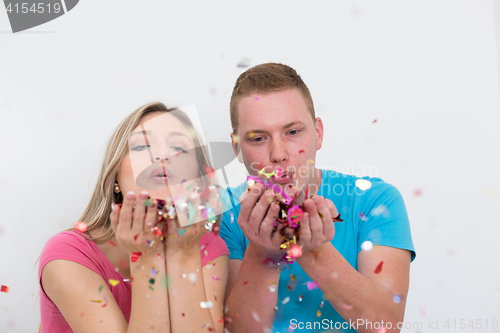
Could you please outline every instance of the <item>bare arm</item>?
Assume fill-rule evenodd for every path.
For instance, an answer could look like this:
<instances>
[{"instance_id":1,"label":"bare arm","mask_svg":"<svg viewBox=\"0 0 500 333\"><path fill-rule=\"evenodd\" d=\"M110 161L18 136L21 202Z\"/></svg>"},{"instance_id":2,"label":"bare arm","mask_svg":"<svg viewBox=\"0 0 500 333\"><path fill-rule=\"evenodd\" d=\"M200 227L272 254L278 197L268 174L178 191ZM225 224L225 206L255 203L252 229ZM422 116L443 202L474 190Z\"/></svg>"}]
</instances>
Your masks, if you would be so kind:
<instances>
[{"instance_id":1,"label":"bare arm","mask_svg":"<svg viewBox=\"0 0 500 333\"><path fill-rule=\"evenodd\" d=\"M148 288L149 272L140 268L140 265L160 267L161 262L154 262L147 260L140 260L134 263L136 271L132 285L132 307L129 325L106 283L101 276L84 266L68 260L53 260L46 264L43 270L41 279L43 288L48 297L55 303L74 332L86 332L93 333L98 331L115 332L143 332L145 328L152 328L151 332L170 332L168 316L158 315L158 311L165 313L168 306L166 295L166 288L157 288L153 291Z\"/></svg>"},{"instance_id":2,"label":"bare arm","mask_svg":"<svg viewBox=\"0 0 500 333\"><path fill-rule=\"evenodd\" d=\"M403 321L406 299L409 283L410 251L382 246L376 246L370 251L361 251L358 256L358 266L359 272L354 269L333 246L331 243L326 243L314 253L309 253L297 258L297 262L313 281L317 281L319 287L339 314L346 320L358 323L357 331L361 333L378 332L378 330L366 325L367 321L380 324L390 322L392 329L388 329L387 332L398 332L397 323ZM377 267L382 260L382 268L379 274L375 273ZM393 297L397 294L401 298L399 303L394 302Z\"/></svg>"},{"instance_id":3,"label":"bare arm","mask_svg":"<svg viewBox=\"0 0 500 333\"><path fill-rule=\"evenodd\" d=\"M262 194L263 187L259 184L252 188L246 199L242 202L241 209L238 219L238 223L249 240L249 243L242 261L234 259L230 260L228 285L226 292L226 302L227 316L231 318L232 322L227 324L228 330L235 332L261 332L271 327L274 320L275 310L277 299L277 287L280 276L280 270L276 264L284 252L280 250L281 238L280 232L273 232L273 226L279 207L275 204L271 204L274 193ZM274 284L275 288L269 288Z\"/></svg>"},{"instance_id":4,"label":"bare arm","mask_svg":"<svg viewBox=\"0 0 500 333\"><path fill-rule=\"evenodd\" d=\"M214 331L219 333L223 333L223 316L222 303L227 277L227 256L221 256L214 260L215 265L210 267L210 271L206 266L202 269L199 249L195 249L192 253L180 253L167 255L167 261L169 276L168 282L169 288L169 293L170 313L172 332L195 332L193 333ZM215 275L217 280L212 279Z\"/></svg>"}]
</instances>

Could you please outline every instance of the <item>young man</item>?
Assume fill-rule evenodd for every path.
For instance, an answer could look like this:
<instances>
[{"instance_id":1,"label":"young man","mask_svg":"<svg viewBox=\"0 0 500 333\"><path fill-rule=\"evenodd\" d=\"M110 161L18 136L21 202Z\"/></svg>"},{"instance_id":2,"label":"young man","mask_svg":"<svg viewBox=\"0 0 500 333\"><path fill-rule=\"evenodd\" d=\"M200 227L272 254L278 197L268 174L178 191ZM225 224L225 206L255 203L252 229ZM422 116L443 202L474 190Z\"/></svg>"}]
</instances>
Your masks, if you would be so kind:
<instances>
[{"instance_id":1,"label":"young man","mask_svg":"<svg viewBox=\"0 0 500 333\"><path fill-rule=\"evenodd\" d=\"M366 332L399 332L404 312L409 283L409 264L415 257L407 214L403 199L397 189L378 178L363 177L360 182L357 177L326 170L317 169L314 165L316 151L321 148L324 130L322 120L315 117L313 103L309 90L295 70L283 64L268 63L256 66L243 73L237 80L230 102L233 149L250 174L258 177L264 167L267 174L280 169L282 176L267 179L288 193L303 191L308 184L312 198L304 201L304 214L298 230L303 254L291 265L280 262L284 252L280 247L283 237L273 227L279 208L272 200L275 195L258 183L248 191L246 183L227 191L232 201L232 208L224 213L220 234L230 249L229 275L226 293L226 316L231 319L227 326L228 332L279 332L332 330ZM343 222L333 222L340 212ZM239 197L246 197L240 204Z\"/></svg>"}]
</instances>

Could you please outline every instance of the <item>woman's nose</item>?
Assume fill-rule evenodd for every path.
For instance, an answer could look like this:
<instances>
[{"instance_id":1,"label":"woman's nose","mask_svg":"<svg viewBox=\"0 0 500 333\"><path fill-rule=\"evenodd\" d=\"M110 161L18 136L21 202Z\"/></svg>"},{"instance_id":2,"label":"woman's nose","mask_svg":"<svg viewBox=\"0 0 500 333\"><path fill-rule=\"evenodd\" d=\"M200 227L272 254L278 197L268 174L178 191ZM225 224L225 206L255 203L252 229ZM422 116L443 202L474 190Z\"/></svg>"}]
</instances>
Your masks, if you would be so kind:
<instances>
[{"instance_id":1,"label":"woman's nose","mask_svg":"<svg viewBox=\"0 0 500 333\"><path fill-rule=\"evenodd\" d=\"M170 153L171 153L168 148L169 147L163 146L159 147L155 147L157 148L153 150L153 163L157 162L161 162L163 160L167 162L169 161Z\"/></svg>"}]
</instances>

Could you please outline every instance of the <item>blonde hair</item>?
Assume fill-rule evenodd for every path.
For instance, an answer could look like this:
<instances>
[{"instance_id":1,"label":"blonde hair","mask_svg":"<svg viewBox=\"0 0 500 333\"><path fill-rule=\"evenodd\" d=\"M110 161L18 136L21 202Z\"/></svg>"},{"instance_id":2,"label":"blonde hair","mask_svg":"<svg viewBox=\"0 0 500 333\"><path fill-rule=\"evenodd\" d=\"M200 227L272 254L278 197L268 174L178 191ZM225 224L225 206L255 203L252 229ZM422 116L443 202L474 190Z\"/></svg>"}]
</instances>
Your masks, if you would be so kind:
<instances>
[{"instance_id":1,"label":"blonde hair","mask_svg":"<svg viewBox=\"0 0 500 333\"><path fill-rule=\"evenodd\" d=\"M113 231L110 226L109 216L111 212L111 203L117 204L122 202L123 198L122 193L114 193L114 187L118 170L128 149L128 140L132 131L137 127L142 117L150 113L157 112L170 113L183 123L187 129L194 133L193 138L198 166L198 170L204 186L211 185L216 185L215 180L206 176L205 166L211 169L212 165L208 157L205 147L202 142L199 135L190 119L184 112L177 108L169 108L162 103L158 102L153 102L140 107L133 112L118 125L111 137L108 143L105 153L103 162L96 186L89 203L79 219L87 224L87 231L91 231L103 227L108 229L105 234L97 238L88 238L97 242L102 243L109 241L114 235ZM71 228L67 230L75 230Z\"/></svg>"},{"instance_id":2,"label":"blonde hair","mask_svg":"<svg viewBox=\"0 0 500 333\"><path fill-rule=\"evenodd\" d=\"M142 117L150 113L159 112L170 113L185 125L187 129L193 132L193 139L198 167L198 172L202 181L202 186L214 185L218 185L216 179L207 176L206 165L211 172L213 168L204 145L190 118L184 112L177 108L169 108L161 102L154 102L143 105L134 111L119 124L113 133L107 145L107 146L98 180L91 198L85 210L79 219L87 224L87 231L95 230L102 227L107 228L107 232L103 236L96 238L91 237L85 237L99 243L104 243L110 240L114 234L110 224L109 216L111 212L111 203L121 203L123 199L121 193L114 193L114 185L118 170L128 149L128 140L132 131L137 127ZM40 320L38 332L41 333L41 322ZM74 227L66 230L67 231L74 230ZM35 264L36 266L40 258L40 256ZM220 222L221 215L217 219Z\"/></svg>"}]
</instances>

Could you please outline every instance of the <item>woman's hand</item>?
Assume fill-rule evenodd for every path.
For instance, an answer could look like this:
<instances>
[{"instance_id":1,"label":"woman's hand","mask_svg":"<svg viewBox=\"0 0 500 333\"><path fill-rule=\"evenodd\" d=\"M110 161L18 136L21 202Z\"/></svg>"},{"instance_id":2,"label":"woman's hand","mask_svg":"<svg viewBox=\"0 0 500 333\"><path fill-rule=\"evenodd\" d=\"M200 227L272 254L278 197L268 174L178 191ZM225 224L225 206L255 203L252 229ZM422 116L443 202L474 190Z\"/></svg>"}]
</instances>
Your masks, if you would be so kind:
<instances>
[{"instance_id":1,"label":"woman's hand","mask_svg":"<svg viewBox=\"0 0 500 333\"><path fill-rule=\"evenodd\" d=\"M147 210L145 203L148 197L147 192L141 192L136 199L134 192L129 192L124 198L122 206L114 205L110 218L111 222L111 226L116 236L117 242L128 250L131 254L139 252L144 256L151 256L158 255L165 257L165 247L159 236L154 235L152 231L156 224L158 213L156 200L149 200Z\"/></svg>"},{"instance_id":2,"label":"woman's hand","mask_svg":"<svg viewBox=\"0 0 500 333\"><path fill-rule=\"evenodd\" d=\"M206 202L201 199L204 195L199 193L193 192L189 194L188 201L185 205L181 200L177 200L176 207L177 217L175 221L170 221L168 225L166 240L167 250L172 250L186 252L195 251L199 251L199 241L207 231L206 225L212 224L216 231L219 226L213 223L218 215L222 213L222 203L217 199L218 191L215 186L209 186L205 195ZM188 225L185 227L180 227L183 225Z\"/></svg>"}]
</instances>

